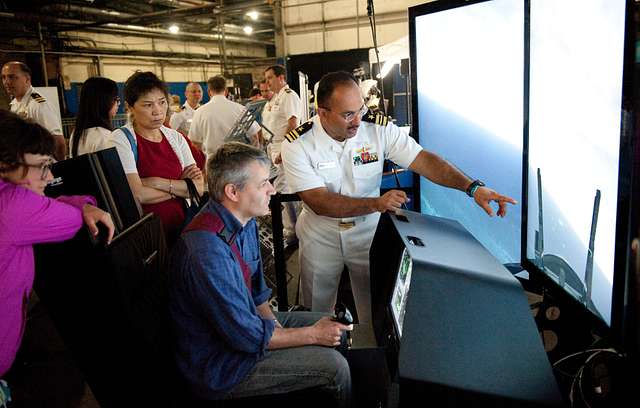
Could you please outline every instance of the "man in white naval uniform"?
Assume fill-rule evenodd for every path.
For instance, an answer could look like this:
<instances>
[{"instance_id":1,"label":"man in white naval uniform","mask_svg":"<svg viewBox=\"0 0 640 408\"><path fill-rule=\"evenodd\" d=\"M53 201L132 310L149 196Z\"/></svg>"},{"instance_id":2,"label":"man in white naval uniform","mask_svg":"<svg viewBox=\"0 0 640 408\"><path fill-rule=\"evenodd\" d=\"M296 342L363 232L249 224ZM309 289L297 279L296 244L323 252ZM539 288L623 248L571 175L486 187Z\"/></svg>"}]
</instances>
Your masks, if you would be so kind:
<instances>
[{"instance_id":1,"label":"man in white naval uniform","mask_svg":"<svg viewBox=\"0 0 640 408\"><path fill-rule=\"evenodd\" d=\"M16 61L4 63L2 70L2 79L3 85L7 93L13 97L10 103L10 110L23 118L32 120L47 129L54 137L56 141L56 147L55 158L58 160L64 160L66 153L66 147L60 118L55 112L50 103L42 96L35 92L31 84L31 70L26 64Z\"/></svg>"},{"instance_id":2,"label":"man in white naval uniform","mask_svg":"<svg viewBox=\"0 0 640 408\"><path fill-rule=\"evenodd\" d=\"M180 107L180 111L172 115L170 119L170 128L177 130L185 135L188 135L189 129L195 112L200 106L203 95L202 87L196 82L190 82L185 89L186 102Z\"/></svg>"},{"instance_id":3,"label":"man in white naval uniform","mask_svg":"<svg viewBox=\"0 0 640 408\"><path fill-rule=\"evenodd\" d=\"M456 168L438 156L423 149L417 142L388 121L385 116L368 112L355 78L345 71L326 74L321 80L317 91L318 115L286 135L287 142L283 143L282 154L286 176L292 190L299 194L304 204L296 228L300 244L300 267L304 305L315 311L330 312L334 306L341 272L347 266L360 323L371 323L371 307L369 273L369 250L381 212L394 211L409 200L403 191L393 190L379 196L384 159L388 159L425 177L438 184L466 192L490 215L494 214L489 202L494 201L499 205L497 215L506 215L506 205L515 201L486 187L478 180L472 180Z\"/></svg>"},{"instance_id":4,"label":"man in white naval uniform","mask_svg":"<svg viewBox=\"0 0 640 408\"><path fill-rule=\"evenodd\" d=\"M262 118L264 126L274 134L267 148L267 153L278 170L273 184L278 193L291 193L282 166L281 147L285 135L299 125L300 121L302 105L299 96L286 84L286 72L284 66L274 65L265 70L265 80L273 94L263 109ZM295 238L296 209L296 203L287 202L283 204L284 209L283 216L284 236L286 241L291 241Z\"/></svg>"}]
</instances>

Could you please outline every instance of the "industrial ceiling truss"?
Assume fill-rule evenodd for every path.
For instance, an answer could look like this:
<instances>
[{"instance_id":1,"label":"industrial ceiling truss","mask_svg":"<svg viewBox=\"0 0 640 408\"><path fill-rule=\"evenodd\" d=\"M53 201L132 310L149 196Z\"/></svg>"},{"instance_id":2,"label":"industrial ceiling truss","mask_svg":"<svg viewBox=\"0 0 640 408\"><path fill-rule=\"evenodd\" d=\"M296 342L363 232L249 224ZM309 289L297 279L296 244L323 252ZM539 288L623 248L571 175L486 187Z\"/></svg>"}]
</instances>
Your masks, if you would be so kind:
<instances>
[{"instance_id":1,"label":"industrial ceiling truss","mask_svg":"<svg viewBox=\"0 0 640 408\"><path fill-rule=\"evenodd\" d=\"M239 66L274 60L274 11L273 0L220 0L216 1L194 0L43 0L0 1L0 52L11 53L47 53L57 55L82 56L125 56L129 58L177 60L187 62L201 63L205 61ZM96 33L111 35L97 38ZM152 43L152 49L148 49L148 43Z\"/></svg>"}]
</instances>

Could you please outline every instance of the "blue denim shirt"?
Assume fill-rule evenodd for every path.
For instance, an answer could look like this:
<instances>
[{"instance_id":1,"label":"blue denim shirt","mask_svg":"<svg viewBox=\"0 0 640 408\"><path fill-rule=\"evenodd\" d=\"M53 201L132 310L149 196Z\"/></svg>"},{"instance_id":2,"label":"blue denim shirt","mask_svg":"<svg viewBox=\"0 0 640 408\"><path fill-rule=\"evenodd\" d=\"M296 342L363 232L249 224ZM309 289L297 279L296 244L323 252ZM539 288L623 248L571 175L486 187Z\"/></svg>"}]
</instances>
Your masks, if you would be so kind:
<instances>
[{"instance_id":1,"label":"blue denim shirt","mask_svg":"<svg viewBox=\"0 0 640 408\"><path fill-rule=\"evenodd\" d=\"M235 259L230 246L219 235L204 231L190 231L183 233L173 250L170 266L170 310L175 330L178 368L197 397L209 399L220 399L246 376L264 355L274 330L275 321L261 318L255 307L269 300L271 291L266 285L263 275L256 222L252 219L244 226L225 208L212 200L201 211L219 214L229 232L236 233L236 243L251 272L252 282L252 294L246 287L240 265Z\"/></svg>"}]
</instances>

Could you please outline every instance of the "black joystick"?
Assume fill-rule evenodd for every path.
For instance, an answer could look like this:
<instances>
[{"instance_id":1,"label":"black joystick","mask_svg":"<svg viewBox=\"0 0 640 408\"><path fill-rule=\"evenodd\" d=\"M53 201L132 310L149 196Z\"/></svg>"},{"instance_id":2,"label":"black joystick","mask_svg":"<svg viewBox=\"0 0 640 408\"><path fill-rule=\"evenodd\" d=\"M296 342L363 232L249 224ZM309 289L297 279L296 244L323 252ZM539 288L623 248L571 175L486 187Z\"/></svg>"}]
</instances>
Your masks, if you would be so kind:
<instances>
[{"instance_id":1,"label":"black joystick","mask_svg":"<svg viewBox=\"0 0 640 408\"><path fill-rule=\"evenodd\" d=\"M332 320L340 323L345 325L349 325L353 324L353 319L352 315L347 307L342 303L337 303L334 309L334 315ZM346 331L346 345L347 349L350 349L352 345L352 340L350 331Z\"/></svg>"},{"instance_id":2,"label":"black joystick","mask_svg":"<svg viewBox=\"0 0 640 408\"><path fill-rule=\"evenodd\" d=\"M333 320L345 325L349 325L353 323L353 319L352 315L346 306L342 303L337 303L334 309L334 315Z\"/></svg>"}]
</instances>

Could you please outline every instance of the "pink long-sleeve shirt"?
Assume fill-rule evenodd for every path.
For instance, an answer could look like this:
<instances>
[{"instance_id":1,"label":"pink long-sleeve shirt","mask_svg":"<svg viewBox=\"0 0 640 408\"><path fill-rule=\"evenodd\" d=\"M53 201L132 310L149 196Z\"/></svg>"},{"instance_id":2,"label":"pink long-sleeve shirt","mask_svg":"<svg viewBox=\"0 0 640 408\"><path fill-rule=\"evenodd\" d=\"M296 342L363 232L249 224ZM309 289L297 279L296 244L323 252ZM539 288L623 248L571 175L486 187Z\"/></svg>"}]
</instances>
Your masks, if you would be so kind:
<instances>
[{"instance_id":1,"label":"pink long-sleeve shirt","mask_svg":"<svg viewBox=\"0 0 640 408\"><path fill-rule=\"evenodd\" d=\"M33 244L62 241L72 238L83 224L81 208L86 204L95 205L95 200L89 196L62 197L53 199L39 195L31 191L0 179L0 378L8 371L18 350L24 329L27 303L32 287L34 278L34 265Z\"/></svg>"}]
</instances>

